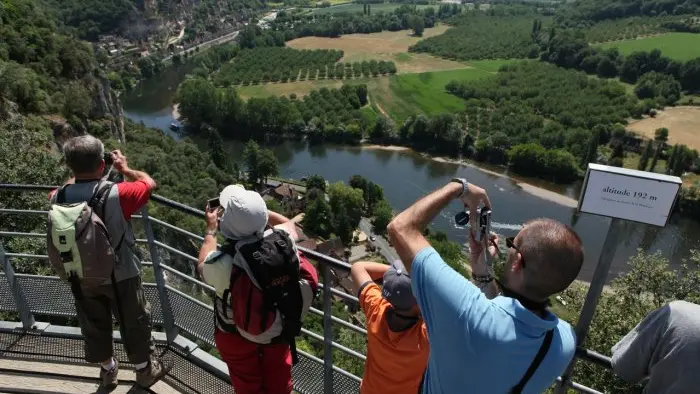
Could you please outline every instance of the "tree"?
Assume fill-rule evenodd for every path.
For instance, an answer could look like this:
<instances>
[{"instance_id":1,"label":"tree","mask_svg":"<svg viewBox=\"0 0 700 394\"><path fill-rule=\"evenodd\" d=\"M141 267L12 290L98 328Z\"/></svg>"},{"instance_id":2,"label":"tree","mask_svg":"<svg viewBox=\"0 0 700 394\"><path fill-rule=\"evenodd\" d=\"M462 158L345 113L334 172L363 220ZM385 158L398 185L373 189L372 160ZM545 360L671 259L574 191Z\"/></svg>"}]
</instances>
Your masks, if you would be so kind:
<instances>
[{"instance_id":1,"label":"tree","mask_svg":"<svg viewBox=\"0 0 700 394\"><path fill-rule=\"evenodd\" d=\"M624 159L624 149L622 143L616 143L611 154L609 161L609 166L623 167Z\"/></svg>"},{"instance_id":2,"label":"tree","mask_svg":"<svg viewBox=\"0 0 700 394\"><path fill-rule=\"evenodd\" d=\"M317 189L324 193L326 192L326 181L321 175L315 174L314 174L307 179L306 184L307 191L311 189Z\"/></svg>"},{"instance_id":3,"label":"tree","mask_svg":"<svg viewBox=\"0 0 700 394\"><path fill-rule=\"evenodd\" d=\"M649 172L655 172L656 164L657 166L658 159L662 150L662 145L658 144L657 143L654 154L649 170Z\"/></svg>"},{"instance_id":4,"label":"tree","mask_svg":"<svg viewBox=\"0 0 700 394\"><path fill-rule=\"evenodd\" d=\"M591 134L591 137L589 143L587 152L581 164L581 167L587 168L588 163L595 163L597 158L598 147L600 142L601 130L594 128Z\"/></svg>"},{"instance_id":5,"label":"tree","mask_svg":"<svg viewBox=\"0 0 700 394\"><path fill-rule=\"evenodd\" d=\"M153 61L149 55L145 57L141 57L138 61L138 66L141 72L141 75L145 78L151 78L155 73L155 66Z\"/></svg>"},{"instance_id":6,"label":"tree","mask_svg":"<svg viewBox=\"0 0 700 394\"><path fill-rule=\"evenodd\" d=\"M279 166L278 161L272 150L268 149L260 149L260 155L258 159L258 166L259 175L263 181L267 181L267 178L271 176L275 176L279 174Z\"/></svg>"},{"instance_id":7,"label":"tree","mask_svg":"<svg viewBox=\"0 0 700 394\"><path fill-rule=\"evenodd\" d=\"M304 229L310 233L323 238L327 238L331 235L332 229L332 217L331 208L324 198L317 198L310 203L306 208L302 222Z\"/></svg>"},{"instance_id":8,"label":"tree","mask_svg":"<svg viewBox=\"0 0 700 394\"><path fill-rule=\"evenodd\" d=\"M677 164L676 162L679 160L679 155L681 155L680 149L680 145L679 144L675 144L672 149L669 157L667 163L666 170L666 174L670 174Z\"/></svg>"},{"instance_id":9,"label":"tree","mask_svg":"<svg viewBox=\"0 0 700 394\"><path fill-rule=\"evenodd\" d=\"M396 140L397 134L394 124L388 117L384 116L378 116L373 127L370 132L370 139L374 142L378 143L385 144L391 143Z\"/></svg>"},{"instance_id":10,"label":"tree","mask_svg":"<svg viewBox=\"0 0 700 394\"><path fill-rule=\"evenodd\" d=\"M681 93L681 86L679 82L669 75L652 71L643 75L639 80L635 90L636 95L641 99L653 98L660 99L662 104L667 105L673 104L680 99Z\"/></svg>"},{"instance_id":11,"label":"tree","mask_svg":"<svg viewBox=\"0 0 700 394\"><path fill-rule=\"evenodd\" d=\"M424 21L423 17L419 15L411 15L409 18L409 27L414 31L414 35L418 37L422 37L425 28Z\"/></svg>"},{"instance_id":12,"label":"tree","mask_svg":"<svg viewBox=\"0 0 700 394\"><path fill-rule=\"evenodd\" d=\"M277 175L279 170L277 159L272 151L268 149L262 148L254 141L250 140L246 145L244 149L243 158L248 174L248 179L251 184L258 185L267 179L267 177Z\"/></svg>"},{"instance_id":13,"label":"tree","mask_svg":"<svg viewBox=\"0 0 700 394\"><path fill-rule=\"evenodd\" d=\"M218 132L214 128L209 128L208 132L209 134L208 142L209 152L212 162L219 168L225 171L230 171L230 167L227 158L228 158L224 148L224 144L223 140Z\"/></svg>"},{"instance_id":14,"label":"tree","mask_svg":"<svg viewBox=\"0 0 700 394\"><path fill-rule=\"evenodd\" d=\"M655 130L655 135L654 140L660 143L666 143L668 140L669 131L667 128L663 127L664 128L659 128Z\"/></svg>"},{"instance_id":15,"label":"tree","mask_svg":"<svg viewBox=\"0 0 700 394\"><path fill-rule=\"evenodd\" d=\"M329 186L328 190L329 198L329 202L333 216L332 222L333 226L333 232L346 244L351 242L353 233L357 227L362 216L364 203L363 195L361 190L350 187L341 182L337 182Z\"/></svg>"},{"instance_id":16,"label":"tree","mask_svg":"<svg viewBox=\"0 0 700 394\"><path fill-rule=\"evenodd\" d=\"M653 146L653 141L649 140L647 143L645 148L640 158L638 166L638 170L645 171L646 171L647 166L654 149Z\"/></svg>"},{"instance_id":17,"label":"tree","mask_svg":"<svg viewBox=\"0 0 700 394\"><path fill-rule=\"evenodd\" d=\"M196 77L187 79L181 83L178 89L175 100L179 105L178 109L180 114L185 118L190 126L197 128L203 124L212 122L217 116L217 97L216 90L211 82L202 78Z\"/></svg>"},{"instance_id":18,"label":"tree","mask_svg":"<svg viewBox=\"0 0 700 394\"><path fill-rule=\"evenodd\" d=\"M655 132L654 142L655 146L655 151L649 171L654 173L660 154L663 149L665 144L668 140L669 130L666 128L658 128Z\"/></svg>"},{"instance_id":19,"label":"tree","mask_svg":"<svg viewBox=\"0 0 700 394\"><path fill-rule=\"evenodd\" d=\"M373 224L374 232L378 234L385 234L387 226L393 218L393 213L392 208L386 200L381 200L374 209L374 219Z\"/></svg>"},{"instance_id":20,"label":"tree","mask_svg":"<svg viewBox=\"0 0 700 394\"><path fill-rule=\"evenodd\" d=\"M683 89L693 92L700 90L700 57L689 61L684 64L681 71L681 82Z\"/></svg>"},{"instance_id":21,"label":"tree","mask_svg":"<svg viewBox=\"0 0 700 394\"><path fill-rule=\"evenodd\" d=\"M72 116L76 116L85 122L93 106L93 102L90 93L83 85L76 81L76 82L70 82L65 90L65 98L63 110L63 114L66 118L70 118Z\"/></svg>"}]
</instances>

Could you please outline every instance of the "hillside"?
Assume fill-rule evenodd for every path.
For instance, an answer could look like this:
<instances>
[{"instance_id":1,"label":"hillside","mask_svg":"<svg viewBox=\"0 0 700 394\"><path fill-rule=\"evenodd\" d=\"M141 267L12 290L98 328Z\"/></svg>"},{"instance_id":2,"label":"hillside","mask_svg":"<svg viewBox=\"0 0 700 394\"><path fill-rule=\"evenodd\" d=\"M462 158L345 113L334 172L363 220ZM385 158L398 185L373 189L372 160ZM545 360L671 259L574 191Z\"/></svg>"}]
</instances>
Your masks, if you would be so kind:
<instances>
[{"instance_id":1,"label":"hillside","mask_svg":"<svg viewBox=\"0 0 700 394\"><path fill-rule=\"evenodd\" d=\"M52 13L60 24L66 27L67 31L82 39L96 41L101 35L118 35L131 40L147 40L154 37L163 39L177 34L181 27L182 21L187 30L186 40L233 27L240 21L247 20L258 10L265 6L258 0L42 0L47 10Z\"/></svg>"}]
</instances>

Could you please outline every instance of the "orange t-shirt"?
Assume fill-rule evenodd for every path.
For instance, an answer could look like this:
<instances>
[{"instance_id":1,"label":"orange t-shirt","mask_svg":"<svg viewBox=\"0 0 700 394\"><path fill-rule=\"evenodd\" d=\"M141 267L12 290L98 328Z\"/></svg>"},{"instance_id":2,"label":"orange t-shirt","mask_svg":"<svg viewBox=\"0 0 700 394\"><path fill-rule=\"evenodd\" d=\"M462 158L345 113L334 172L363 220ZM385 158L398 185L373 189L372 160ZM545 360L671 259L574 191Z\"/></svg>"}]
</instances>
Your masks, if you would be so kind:
<instances>
[{"instance_id":1,"label":"orange t-shirt","mask_svg":"<svg viewBox=\"0 0 700 394\"><path fill-rule=\"evenodd\" d=\"M364 375L360 390L360 394L413 394L418 392L418 388L428 361L429 347L427 332L424 320L420 317L415 324L407 329L397 332L390 330L386 317L391 307L390 303L382 297L380 288L377 284L370 282L362 287L359 296L359 303L366 316L367 338L367 357Z\"/></svg>"}]
</instances>

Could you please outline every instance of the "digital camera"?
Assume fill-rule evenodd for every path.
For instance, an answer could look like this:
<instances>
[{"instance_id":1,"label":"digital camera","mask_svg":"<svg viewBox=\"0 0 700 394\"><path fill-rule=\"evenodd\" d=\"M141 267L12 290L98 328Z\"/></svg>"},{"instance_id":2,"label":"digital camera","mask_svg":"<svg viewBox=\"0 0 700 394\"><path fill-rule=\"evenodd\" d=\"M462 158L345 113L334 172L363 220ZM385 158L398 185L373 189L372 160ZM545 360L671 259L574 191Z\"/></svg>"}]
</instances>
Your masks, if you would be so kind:
<instances>
[{"instance_id":1,"label":"digital camera","mask_svg":"<svg viewBox=\"0 0 700 394\"><path fill-rule=\"evenodd\" d=\"M491 231L491 215L492 211L488 208L478 208L477 213L479 216L479 228L475 234L476 241L480 241L484 238L481 237L488 237ZM460 226L467 226L470 222L470 214L467 210L459 213L455 216L455 223Z\"/></svg>"}]
</instances>

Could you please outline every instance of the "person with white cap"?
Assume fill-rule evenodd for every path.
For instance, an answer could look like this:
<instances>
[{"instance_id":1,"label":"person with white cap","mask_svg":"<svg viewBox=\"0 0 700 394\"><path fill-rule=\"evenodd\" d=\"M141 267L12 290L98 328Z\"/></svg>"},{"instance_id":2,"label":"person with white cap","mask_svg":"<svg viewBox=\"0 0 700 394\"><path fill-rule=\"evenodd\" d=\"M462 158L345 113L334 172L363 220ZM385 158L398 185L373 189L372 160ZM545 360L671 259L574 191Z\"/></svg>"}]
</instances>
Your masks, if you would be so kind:
<instances>
[{"instance_id":1,"label":"person with white cap","mask_svg":"<svg viewBox=\"0 0 700 394\"><path fill-rule=\"evenodd\" d=\"M376 393L389 394L417 393L420 385L421 379L428 362L429 346L426 327L411 288L411 279L402 262L398 260L389 265L371 262L357 262L352 265L351 275L357 291L360 305L366 317L367 339L367 357L363 379L360 389L360 394L372 394ZM382 279L382 288L374 282Z\"/></svg>"},{"instance_id":2,"label":"person with white cap","mask_svg":"<svg viewBox=\"0 0 700 394\"><path fill-rule=\"evenodd\" d=\"M223 361L227 364L233 387L236 394L288 394L292 392L291 368L296 355L293 336L298 335L302 317L308 310L318 286L318 278L315 269L296 249L294 242L296 235L294 223L282 215L268 210L262 197L256 192L247 190L241 185L226 186L219 196L220 207L207 207L206 216L207 230L199 256L197 269L201 277L216 289L215 307L215 342ZM268 262L279 267L290 267L287 273L263 283L261 277L254 275ZM275 293L278 298L268 294L266 284L279 285L281 291ZM217 246L217 232L226 239L220 250Z\"/></svg>"}]
</instances>

